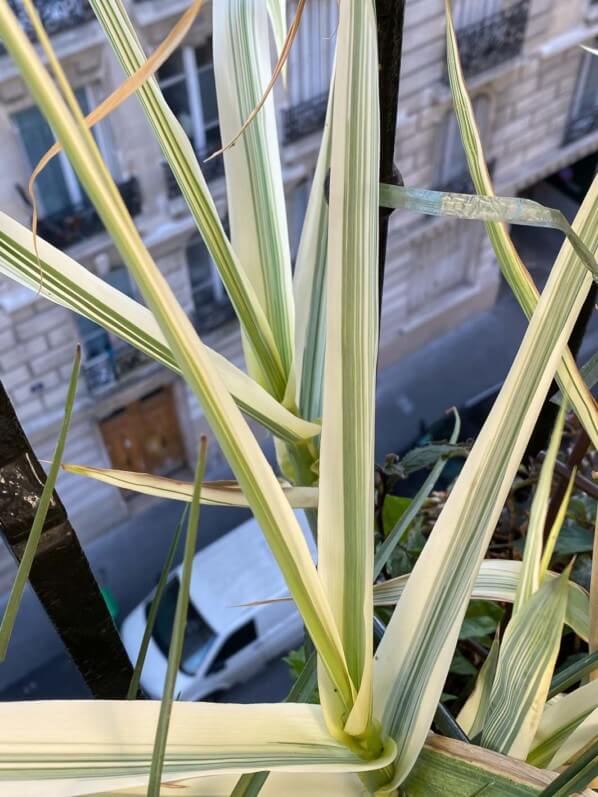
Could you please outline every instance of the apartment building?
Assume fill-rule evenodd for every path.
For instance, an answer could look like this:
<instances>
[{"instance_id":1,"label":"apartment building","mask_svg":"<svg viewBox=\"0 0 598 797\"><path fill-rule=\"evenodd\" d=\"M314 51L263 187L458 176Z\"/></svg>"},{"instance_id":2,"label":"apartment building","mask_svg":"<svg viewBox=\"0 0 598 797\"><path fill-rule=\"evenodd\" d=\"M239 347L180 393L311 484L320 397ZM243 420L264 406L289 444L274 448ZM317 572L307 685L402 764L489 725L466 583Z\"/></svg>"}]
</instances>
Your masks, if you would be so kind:
<instances>
[{"instance_id":1,"label":"apartment building","mask_svg":"<svg viewBox=\"0 0 598 797\"><path fill-rule=\"evenodd\" d=\"M203 423L201 411L180 379L93 324L5 280L0 286L0 376L40 457L48 458L54 445L76 341L83 343L84 367L66 457L67 461L164 473L181 472L194 457L197 437ZM598 149L598 61L580 48L598 36L598 3L594 0L454 0L454 11L463 62L498 192L513 195ZM241 363L238 326L216 271L136 99L132 98L95 129L97 142L148 247L202 336L213 347ZM391 222L381 332L381 366L389 364L495 302L500 276L481 224L394 214ZM407 185L450 190L470 190L466 164L452 108L445 63L443 0L407 0L396 159ZM287 90L277 89L283 165L292 249L295 253L323 123L338 11L335 0L309 0L289 65ZM66 158L58 156L37 181L41 235L133 297L137 292ZM25 188L32 167L53 142L52 132L31 100L8 55L0 53L1 161L0 208L27 224L32 216ZM84 112L96 105L122 81L122 73L85 0L35 0ZM158 72L162 89L202 160L219 146L208 5L201 13L185 43ZM140 500L108 486L64 477L59 490L84 541L95 536L139 509ZM187 0L130 0L128 8L148 52L157 47L187 4ZM203 166L222 218L226 221L226 197L222 159L213 159ZM215 445L211 450L212 467L219 462Z\"/></svg>"}]
</instances>

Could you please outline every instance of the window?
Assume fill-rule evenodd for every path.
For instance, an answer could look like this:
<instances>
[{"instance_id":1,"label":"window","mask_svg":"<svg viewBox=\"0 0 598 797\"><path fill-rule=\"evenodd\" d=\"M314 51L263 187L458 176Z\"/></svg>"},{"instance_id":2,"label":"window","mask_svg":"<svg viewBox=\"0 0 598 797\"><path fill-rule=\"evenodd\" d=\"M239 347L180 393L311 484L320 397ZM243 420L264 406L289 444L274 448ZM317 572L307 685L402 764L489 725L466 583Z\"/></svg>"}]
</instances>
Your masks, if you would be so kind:
<instances>
[{"instance_id":1,"label":"window","mask_svg":"<svg viewBox=\"0 0 598 797\"><path fill-rule=\"evenodd\" d=\"M455 28L458 30L471 25L479 24L489 17L501 10L501 0L457 0L454 4L453 9Z\"/></svg>"},{"instance_id":2,"label":"window","mask_svg":"<svg viewBox=\"0 0 598 797\"><path fill-rule=\"evenodd\" d=\"M586 51L582 58L577 81L563 143L568 144L596 131L598 124L598 57ZM593 47L598 46L598 38L593 41Z\"/></svg>"},{"instance_id":3,"label":"window","mask_svg":"<svg viewBox=\"0 0 598 797\"><path fill-rule=\"evenodd\" d=\"M579 74L573 105L573 116L578 117L590 114L594 114L598 109L598 57L586 51L583 56ZM598 40L594 40L594 46L598 46Z\"/></svg>"},{"instance_id":4,"label":"window","mask_svg":"<svg viewBox=\"0 0 598 797\"><path fill-rule=\"evenodd\" d=\"M224 643L208 670L207 675L212 674L222 669L226 665L226 661L233 656L238 653L257 639L257 634L255 621L251 621L232 633Z\"/></svg>"},{"instance_id":5,"label":"window","mask_svg":"<svg viewBox=\"0 0 598 797\"><path fill-rule=\"evenodd\" d=\"M288 96L290 105L296 105L327 94L333 65L335 36L338 23L338 10L336 0L313 0L305 5L296 40L289 54L288 69ZM297 9L297 3L293 2L289 7L289 19L293 18Z\"/></svg>"},{"instance_id":6,"label":"window","mask_svg":"<svg viewBox=\"0 0 598 797\"><path fill-rule=\"evenodd\" d=\"M183 47L178 49L158 71L159 83L168 104L189 137L196 151L206 155L220 147L220 139L215 84L210 41L199 47Z\"/></svg>"},{"instance_id":7,"label":"window","mask_svg":"<svg viewBox=\"0 0 598 797\"><path fill-rule=\"evenodd\" d=\"M222 283L215 264L205 244L199 235L195 235L190 241L186 248L186 253L194 310L194 322L198 331L204 333L216 328L234 317L234 310Z\"/></svg>"},{"instance_id":8,"label":"window","mask_svg":"<svg viewBox=\"0 0 598 797\"><path fill-rule=\"evenodd\" d=\"M189 675L193 675L197 672L216 639L213 629L208 625L190 600L188 608L188 613L180 665L182 671ZM171 639L177 602L180 586L179 577L175 576L168 584L163 594L154 624L153 638L163 655L167 658ZM150 609L150 602L146 606L146 619Z\"/></svg>"},{"instance_id":9,"label":"window","mask_svg":"<svg viewBox=\"0 0 598 797\"><path fill-rule=\"evenodd\" d=\"M62 213L68 208L86 201L83 189L64 152L62 151L49 162L36 181L37 198L40 205L40 215L49 216ZM54 143L55 139L53 132L36 105L15 114L14 118L30 168L34 168L41 158ZM104 159L113 175L118 178L118 164L111 129L106 119L94 127L94 135ZM74 93L83 113L87 115L92 107L97 104L93 86L79 87Z\"/></svg>"},{"instance_id":10,"label":"window","mask_svg":"<svg viewBox=\"0 0 598 797\"><path fill-rule=\"evenodd\" d=\"M452 108L446 114L440 130L440 156L436 184L440 190L460 192L468 192L470 185L469 172L464 149L461 140L457 119ZM488 128L489 122L490 101L486 95L479 95L473 99L473 107L477 123L482 137Z\"/></svg>"}]
</instances>

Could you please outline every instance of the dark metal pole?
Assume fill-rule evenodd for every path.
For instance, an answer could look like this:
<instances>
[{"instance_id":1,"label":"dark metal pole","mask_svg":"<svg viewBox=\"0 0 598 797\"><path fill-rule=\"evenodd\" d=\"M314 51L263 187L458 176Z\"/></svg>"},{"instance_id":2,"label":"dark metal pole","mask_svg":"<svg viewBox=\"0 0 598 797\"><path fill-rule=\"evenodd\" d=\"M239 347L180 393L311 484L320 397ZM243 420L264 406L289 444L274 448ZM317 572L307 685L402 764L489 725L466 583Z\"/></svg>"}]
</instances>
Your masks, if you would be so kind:
<instances>
[{"instance_id":1,"label":"dark metal pole","mask_svg":"<svg viewBox=\"0 0 598 797\"><path fill-rule=\"evenodd\" d=\"M380 126L380 182L403 185L403 180L394 163L394 155L397 120L401 59L404 23L405 0L376 0L379 72ZM381 308L383 290L389 220L392 209L380 208L379 223L379 299Z\"/></svg>"},{"instance_id":2,"label":"dark metal pole","mask_svg":"<svg viewBox=\"0 0 598 797\"><path fill-rule=\"evenodd\" d=\"M125 698L132 674L132 667L89 564L58 495L54 492L30 575L30 583L95 698L112 699ZM21 426L8 395L0 382L0 533L16 559L20 562L46 476Z\"/></svg>"}]
</instances>

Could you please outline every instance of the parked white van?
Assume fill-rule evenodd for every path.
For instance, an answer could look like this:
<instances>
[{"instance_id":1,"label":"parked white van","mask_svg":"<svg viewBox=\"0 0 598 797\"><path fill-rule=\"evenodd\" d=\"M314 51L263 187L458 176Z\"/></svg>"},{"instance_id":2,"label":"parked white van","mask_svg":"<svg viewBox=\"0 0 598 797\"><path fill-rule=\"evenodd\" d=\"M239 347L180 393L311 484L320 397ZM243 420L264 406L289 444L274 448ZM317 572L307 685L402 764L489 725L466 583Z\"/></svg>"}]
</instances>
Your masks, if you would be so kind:
<instances>
[{"instance_id":1,"label":"parked white van","mask_svg":"<svg viewBox=\"0 0 598 797\"><path fill-rule=\"evenodd\" d=\"M252 518L199 552L193 560L188 617L180 667L175 686L175 696L188 700L206 699L250 678L270 660L284 654L302 642L303 634L302 620L292 600L249 607L241 606L252 601L289 595L286 584L256 520ZM149 697L160 699L166 673L168 652L180 584L181 566L171 574L158 611L141 678L141 685ZM127 616L120 632L129 657L135 663L145 629L153 592ZM304 512L296 512L313 557L316 551Z\"/></svg>"}]
</instances>

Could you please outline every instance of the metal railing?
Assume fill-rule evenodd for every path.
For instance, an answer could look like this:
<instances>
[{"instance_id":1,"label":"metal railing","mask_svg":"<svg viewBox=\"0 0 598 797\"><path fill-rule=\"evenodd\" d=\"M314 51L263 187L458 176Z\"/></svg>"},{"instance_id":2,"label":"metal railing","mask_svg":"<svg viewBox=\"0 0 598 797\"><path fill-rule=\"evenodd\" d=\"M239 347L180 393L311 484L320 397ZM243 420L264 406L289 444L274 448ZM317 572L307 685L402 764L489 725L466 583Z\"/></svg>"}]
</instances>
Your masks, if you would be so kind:
<instances>
[{"instance_id":1,"label":"metal railing","mask_svg":"<svg viewBox=\"0 0 598 797\"><path fill-rule=\"evenodd\" d=\"M95 18L92 8L87 0L33 0L46 32L51 35L70 29ZM9 4L30 39L36 39L30 20L21 2L14 0L9 0ZM5 52L4 46L0 43L0 52Z\"/></svg>"},{"instance_id":2,"label":"metal railing","mask_svg":"<svg viewBox=\"0 0 598 797\"><path fill-rule=\"evenodd\" d=\"M325 121L328 98L328 93L324 93L310 99L285 109L282 116L283 136L285 143L291 143L321 129Z\"/></svg>"},{"instance_id":3,"label":"metal railing","mask_svg":"<svg viewBox=\"0 0 598 797\"><path fill-rule=\"evenodd\" d=\"M598 107L576 113L568 119L563 140L563 146L570 144L592 133L598 131Z\"/></svg>"},{"instance_id":4,"label":"metal railing","mask_svg":"<svg viewBox=\"0 0 598 797\"><path fill-rule=\"evenodd\" d=\"M460 28L456 31L463 70L466 77L470 77L507 61L520 54L524 44L529 12L530 0L520 0L480 21ZM448 83L448 75L445 71L444 81Z\"/></svg>"},{"instance_id":5,"label":"metal railing","mask_svg":"<svg viewBox=\"0 0 598 797\"><path fill-rule=\"evenodd\" d=\"M208 161L205 160L216 150L212 149L199 150L196 153L200 167L206 181L210 182L224 175L224 160L222 155ZM181 190L168 163L164 161L162 164L166 186L167 195L169 199L175 199L181 195Z\"/></svg>"},{"instance_id":6,"label":"metal railing","mask_svg":"<svg viewBox=\"0 0 598 797\"><path fill-rule=\"evenodd\" d=\"M110 347L105 351L95 355L85 360L82 367L88 389L91 394L98 394L115 385L132 372L151 361L150 357L134 347L127 344L119 344L118 347Z\"/></svg>"},{"instance_id":7,"label":"metal railing","mask_svg":"<svg viewBox=\"0 0 598 797\"><path fill-rule=\"evenodd\" d=\"M68 205L59 211L45 216L39 219L37 230L40 236L52 244L60 248L66 248L85 239L102 232L104 227L98 213L90 202L87 200L80 203ZM118 183L118 187L126 205L132 216L138 215L142 208L142 203L139 182L136 177L132 177L125 181Z\"/></svg>"}]
</instances>

